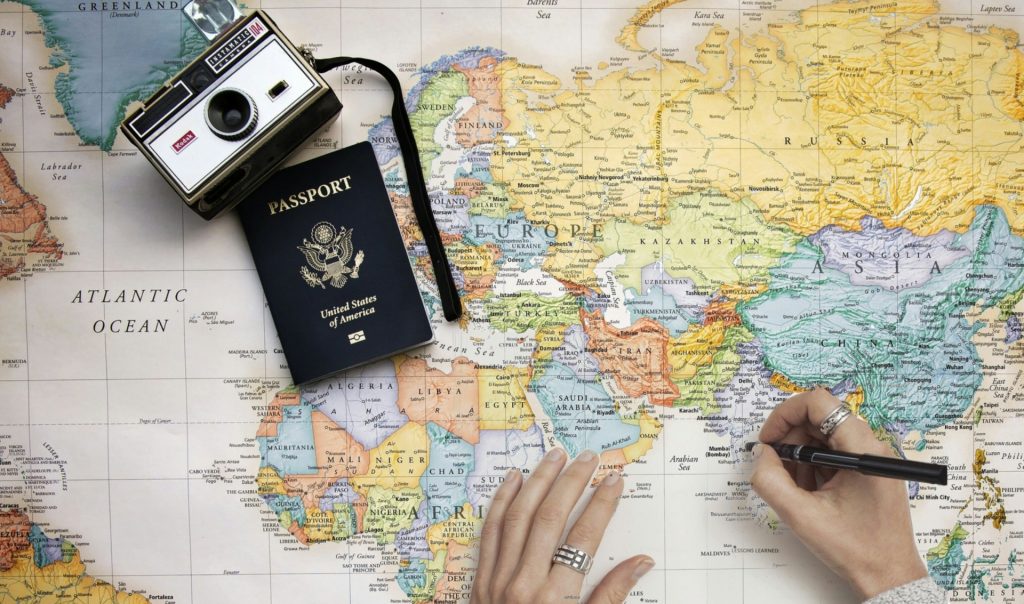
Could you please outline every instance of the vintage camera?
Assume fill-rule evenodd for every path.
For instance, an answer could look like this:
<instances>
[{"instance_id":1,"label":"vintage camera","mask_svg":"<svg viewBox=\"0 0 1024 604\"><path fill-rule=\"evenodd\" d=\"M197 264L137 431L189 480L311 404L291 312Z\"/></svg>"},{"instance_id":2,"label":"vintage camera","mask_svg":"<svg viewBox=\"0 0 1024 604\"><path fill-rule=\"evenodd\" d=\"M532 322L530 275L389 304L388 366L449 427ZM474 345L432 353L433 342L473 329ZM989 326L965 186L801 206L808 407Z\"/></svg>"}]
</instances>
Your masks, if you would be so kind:
<instances>
[{"instance_id":1,"label":"vintage camera","mask_svg":"<svg viewBox=\"0 0 1024 604\"><path fill-rule=\"evenodd\" d=\"M297 49L266 14L258 10L244 18L231 0L193 0L182 9L202 33L213 42L207 50L161 88L139 109L126 118L120 128L190 208L208 220L230 209L266 180L300 145L338 115L343 105L314 67L312 57Z\"/></svg>"}]
</instances>

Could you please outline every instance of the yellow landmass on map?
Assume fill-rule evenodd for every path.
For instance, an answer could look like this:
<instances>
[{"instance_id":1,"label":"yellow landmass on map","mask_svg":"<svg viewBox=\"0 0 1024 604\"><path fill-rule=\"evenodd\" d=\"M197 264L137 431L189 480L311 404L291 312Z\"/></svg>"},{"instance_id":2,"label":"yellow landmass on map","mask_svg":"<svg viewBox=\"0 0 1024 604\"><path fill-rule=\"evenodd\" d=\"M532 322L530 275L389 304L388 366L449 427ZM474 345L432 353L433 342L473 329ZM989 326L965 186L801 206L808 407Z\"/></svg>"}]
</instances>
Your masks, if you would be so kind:
<instances>
[{"instance_id":1,"label":"yellow landmass on map","mask_svg":"<svg viewBox=\"0 0 1024 604\"><path fill-rule=\"evenodd\" d=\"M333 532L335 522L334 513L330 510L321 510L318 508L310 507L305 510L306 519L303 528L307 539L306 543L316 543L332 541L334 537Z\"/></svg>"},{"instance_id":2,"label":"yellow landmass on map","mask_svg":"<svg viewBox=\"0 0 1024 604\"><path fill-rule=\"evenodd\" d=\"M0 602L23 603L73 602L77 604L148 604L149 600L141 595L116 590L112 585L88 576L76 547L70 557L39 567L33 562L33 548L29 547L14 554L12 567L0 573Z\"/></svg>"},{"instance_id":3,"label":"yellow landmass on map","mask_svg":"<svg viewBox=\"0 0 1024 604\"><path fill-rule=\"evenodd\" d=\"M510 208L523 210L531 222L558 227L557 243L543 268L562 280L592 286L592 269L601 254L616 246L598 222L652 227L664 224L674 199L711 193L737 203L748 198L767 223L783 225L803 236L830 224L857 230L863 215L874 215L889 227L904 226L923 236L944 229L965 231L978 204L1000 205L1016 233L1024 232L1024 153L1024 57L1015 32L994 27L969 31L948 17L938 16L936 1L902 0L896 3L855 2L820 5L768 21L763 31L742 34L723 26L711 28L691 63L662 56L640 44L637 33L673 1L661 0L639 9L617 39L626 49L649 54L660 61L658 69L618 70L596 79L578 71L570 88L538 67L507 59L499 67L508 126L495 145L491 164L495 178L507 183ZM703 202L700 210L712 216L725 210ZM596 223L601 236L591 236Z\"/></svg>"},{"instance_id":4,"label":"yellow landmass on map","mask_svg":"<svg viewBox=\"0 0 1024 604\"><path fill-rule=\"evenodd\" d=\"M639 43L637 39L640 29L649 23L653 17L666 8L684 1L685 0L652 0L639 8L623 28L616 40L620 44L629 50L640 51L645 51L644 47Z\"/></svg>"},{"instance_id":5,"label":"yellow landmass on map","mask_svg":"<svg viewBox=\"0 0 1024 604\"><path fill-rule=\"evenodd\" d=\"M865 398L864 392L862 386L857 386L854 391L848 394L843 402L852 410L854 414L859 414L860 408L864 402Z\"/></svg>"},{"instance_id":6,"label":"yellow landmass on map","mask_svg":"<svg viewBox=\"0 0 1024 604\"><path fill-rule=\"evenodd\" d=\"M481 367L478 374L479 388L480 430L526 430L534 423L535 417L526 397L524 387L530 380L530 371L528 367L507 366L503 368L491 368Z\"/></svg>"},{"instance_id":7,"label":"yellow landmass on map","mask_svg":"<svg viewBox=\"0 0 1024 604\"><path fill-rule=\"evenodd\" d=\"M984 502L985 512L981 524L990 519L995 529L1001 529L1006 519L1006 513L1002 488L986 467L988 462L986 450L977 447L972 466L974 476L976 497L979 493Z\"/></svg>"},{"instance_id":8,"label":"yellow landmass on map","mask_svg":"<svg viewBox=\"0 0 1024 604\"><path fill-rule=\"evenodd\" d=\"M477 246L468 245L462 241L457 241L446 245L446 253L451 263L458 267L463 280L463 298L469 299L483 296L489 291L497 273L495 262L500 256L500 251L492 244Z\"/></svg>"},{"instance_id":9,"label":"yellow landmass on map","mask_svg":"<svg viewBox=\"0 0 1024 604\"><path fill-rule=\"evenodd\" d=\"M536 337L537 346L532 356L535 370L538 366L543 367L543 363L552 359L553 352L564 345L565 339L565 333L568 325L561 325L547 326L537 330Z\"/></svg>"},{"instance_id":10,"label":"yellow landmass on map","mask_svg":"<svg viewBox=\"0 0 1024 604\"><path fill-rule=\"evenodd\" d=\"M258 494L262 496L276 494L283 495L287 495L287 491L285 487L284 482L273 466L262 466L258 472L256 481Z\"/></svg>"},{"instance_id":11,"label":"yellow landmass on map","mask_svg":"<svg viewBox=\"0 0 1024 604\"><path fill-rule=\"evenodd\" d=\"M826 10L805 9L796 23L776 23L769 27L770 36L732 39L731 46L740 56L742 140L759 153L744 153L741 177L752 199L769 214L782 197L772 191L748 190L760 183L748 177L748 159L763 172L776 162L810 168L811 157L820 157L815 188L818 210L780 218L801 232L809 233L829 224L856 229L863 214L877 216L888 226L904 226L919 234L931 234L943 228L964 232L973 217L973 207L982 203L1002 206L1016 232L1024 231L1024 213L1016 192L1024 183L1016 170L1024 134L1020 124L1018 80L1022 77L1022 55L1015 32L993 28L970 32L937 15L939 3L929 0L901 0L896 5L862 2L829 4ZM805 96L805 102L794 102L780 91L793 90L793 82ZM769 108L780 116L775 121L760 119ZM795 65L801 77L794 83L787 65ZM757 59L757 53L784 59Z\"/></svg>"},{"instance_id":12,"label":"yellow landmass on map","mask_svg":"<svg viewBox=\"0 0 1024 604\"><path fill-rule=\"evenodd\" d=\"M407 593L413 604L433 604L442 600L437 597L438 585L441 581L451 580L452 576L446 573L445 565L448 555L448 549L441 549L434 552L434 557L427 561L422 575L426 581L422 583L412 583ZM407 566L410 561L402 559L400 566ZM460 592L459 596L464 596L466 592ZM450 601L456 601L462 598L455 598Z\"/></svg>"},{"instance_id":13,"label":"yellow landmass on map","mask_svg":"<svg viewBox=\"0 0 1024 604\"><path fill-rule=\"evenodd\" d=\"M678 337L670 339L668 351L671 367L671 376L674 381L686 380L694 377L701 368L710 365L715 355L724 343L727 329L722 323L692 324L689 329Z\"/></svg>"},{"instance_id":14,"label":"yellow landmass on map","mask_svg":"<svg viewBox=\"0 0 1024 604\"><path fill-rule=\"evenodd\" d=\"M634 443L623 448L622 451L626 463L632 463L642 458L650 451L654 444L654 442L662 431L663 425L657 418L649 413L646 409L642 409L636 419L623 418L623 423L636 424L640 426L640 434L638 440Z\"/></svg>"},{"instance_id":15,"label":"yellow landmass on map","mask_svg":"<svg viewBox=\"0 0 1024 604\"><path fill-rule=\"evenodd\" d=\"M479 531L483 521L475 515L471 504L465 503L457 512L445 520L429 527L426 535L427 543L433 553L448 547L449 542L453 541L462 545L472 545L478 538Z\"/></svg>"},{"instance_id":16,"label":"yellow landmass on map","mask_svg":"<svg viewBox=\"0 0 1024 604\"><path fill-rule=\"evenodd\" d=\"M418 486L409 488L395 489L376 486L369 487L366 495L367 501L366 511L363 521L362 532L375 535L380 543L392 543L398 533L410 527L417 517L417 511L425 498L422 488Z\"/></svg>"},{"instance_id":17,"label":"yellow landmass on map","mask_svg":"<svg viewBox=\"0 0 1024 604\"><path fill-rule=\"evenodd\" d=\"M430 442L426 429L423 425L414 421L409 421L393 433L378 446L369 452L370 465L366 475L352 477L349 482L358 490L363 492L371 486L379 486L386 489L400 490L407 489L418 489L420 479L428 467Z\"/></svg>"},{"instance_id":18,"label":"yellow landmass on map","mask_svg":"<svg viewBox=\"0 0 1024 604\"><path fill-rule=\"evenodd\" d=\"M641 268L660 261L664 271L671 275L690 278L699 290L709 295L730 284L743 284L751 287L767 284L768 270L783 255L793 250L799 238L788 229L766 224L757 208L747 200L736 202L724 197L692 195L671 200L663 220L637 224L627 220L614 221L607 225L604 240L599 247L605 255L619 253L625 255L625 262L616 271L616 276L624 287L643 292Z\"/></svg>"}]
</instances>

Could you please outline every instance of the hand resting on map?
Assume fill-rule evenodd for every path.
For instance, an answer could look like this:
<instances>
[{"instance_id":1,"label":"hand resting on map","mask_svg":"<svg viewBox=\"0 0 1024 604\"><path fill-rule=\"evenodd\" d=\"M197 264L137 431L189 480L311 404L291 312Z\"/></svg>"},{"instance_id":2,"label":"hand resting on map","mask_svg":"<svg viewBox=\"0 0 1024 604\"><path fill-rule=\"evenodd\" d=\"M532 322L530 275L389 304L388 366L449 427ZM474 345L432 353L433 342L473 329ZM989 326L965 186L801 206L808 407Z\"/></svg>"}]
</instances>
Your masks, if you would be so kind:
<instances>
[{"instance_id":1,"label":"hand resting on map","mask_svg":"<svg viewBox=\"0 0 1024 604\"><path fill-rule=\"evenodd\" d=\"M869 476L850 471L823 470L809 465L783 463L772 448L759 445L754 448L755 464L751 479L752 487L818 558L849 583L862 598L870 598L896 587L927 577L928 573L918 552L912 527L906 482L898 480ZM806 444L852 452L888 456L894 455L892 448L877 439L867 423L854 416L839 425L826 442L818 427L827 415L842 403L823 388L792 396L775 408L758 434L760 442Z\"/></svg>"},{"instance_id":2,"label":"hand resting on map","mask_svg":"<svg viewBox=\"0 0 1024 604\"><path fill-rule=\"evenodd\" d=\"M591 480L600 458L592 451L583 452L562 472L567 456L561 449L551 449L526 481L518 470L510 471L495 495L483 526L479 561L472 592L471 604L560 604L579 601L584 575L566 566L551 563L553 554L562 543L561 538L571 513ZM571 527L565 542L592 555L596 552L622 493L623 481L617 471L608 474L596 489L581 515ZM654 561L648 556L634 556L622 562L608 573L594 590L589 599L589 604L620 604L640 577L653 567Z\"/></svg>"},{"instance_id":3,"label":"hand resting on map","mask_svg":"<svg viewBox=\"0 0 1024 604\"><path fill-rule=\"evenodd\" d=\"M872 598L871 604L943 602L945 592L931 581L917 550L912 526L906 484L898 480L867 476L854 472L835 472L804 465L784 465L772 448L757 445L751 485L816 556L847 581L864 598ZM550 450L527 481L517 470L511 470L495 495L483 527L479 563L472 593L471 604L549 604L579 601L584 574L551 561L571 514L597 467L599 458L592 452L584 452L563 471L567 457L561 449ZM851 418L840 425L826 443L818 429L821 421L841 403L827 391L821 389L796 395L778 406L770 415L760 433L760 441L810 444L854 452L893 455L891 448L878 440L865 422ZM570 529L565 542L594 556L620 498L624 484L617 473L610 473L596 489L581 516ZM592 604L619 604L640 578L655 565L649 556L635 556L620 563L596 586L588 602Z\"/></svg>"}]
</instances>

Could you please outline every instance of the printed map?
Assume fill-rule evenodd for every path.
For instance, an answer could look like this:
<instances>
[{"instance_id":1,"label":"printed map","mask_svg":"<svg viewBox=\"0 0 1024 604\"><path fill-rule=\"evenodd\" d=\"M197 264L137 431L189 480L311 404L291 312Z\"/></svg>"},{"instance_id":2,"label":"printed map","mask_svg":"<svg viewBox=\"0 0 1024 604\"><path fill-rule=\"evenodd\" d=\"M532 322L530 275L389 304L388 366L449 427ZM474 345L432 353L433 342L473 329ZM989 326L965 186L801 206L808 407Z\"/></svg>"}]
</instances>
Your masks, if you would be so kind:
<instances>
[{"instance_id":1,"label":"printed map","mask_svg":"<svg viewBox=\"0 0 1024 604\"><path fill-rule=\"evenodd\" d=\"M369 138L374 146L436 331L436 344L300 389L290 386L287 367L236 217L206 223L186 209L116 128L123 115L204 48L172 0L115 1L6 0L0 11L0 602L242 602L467 603L483 514L507 469L529 469L551 447L601 452L598 479L613 468L625 472L626 491L590 579L633 554L648 553L658 561L627 602L853 602L855 598L749 490L749 459L740 451L773 407L793 393L822 384L846 401L906 458L950 464L950 486L911 485L910 495L920 553L953 602L1014 602L1023 599L1024 478L1024 5L1014 0L871 0L829 3L806 0L576 0L254 3L319 56L363 55L388 63L401 75L437 218L466 304L462 322L445 324L408 197L384 80L357 68L328 75L346 106L340 119L313 139L299 160Z\"/></svg>"}]
</instances>

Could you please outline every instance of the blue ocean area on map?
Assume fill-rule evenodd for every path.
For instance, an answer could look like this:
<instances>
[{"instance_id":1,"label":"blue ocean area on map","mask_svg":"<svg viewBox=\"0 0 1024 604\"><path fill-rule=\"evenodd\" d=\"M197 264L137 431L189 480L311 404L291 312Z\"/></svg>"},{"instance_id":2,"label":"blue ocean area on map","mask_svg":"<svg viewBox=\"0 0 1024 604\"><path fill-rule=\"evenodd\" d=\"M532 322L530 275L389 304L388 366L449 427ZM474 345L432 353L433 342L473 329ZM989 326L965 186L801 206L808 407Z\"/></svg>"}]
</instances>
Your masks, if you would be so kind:
<instances>
[{"instance_id":1,"label":"blue ocean area on map","mask_svg":"<svg viewBox=\"0 0 1024 604\"><path fill-rule=\"evenodd\" d=\"M968 322L964 314L977 304L983 310L1024 286L1024 271L1009 269L1009 264L1024 265L1024 240L1011 233L1004 213L996 207L980 207L968 232L949 241L949 247L968 251L947 266L936 268L922 285L898 290L852 284L850 275L831 267L821 248L806 239L771 272L770 291L737 307L745 322L764 345L765 364L799 384L834 384L848 379L864 388L865 400L860 412L873 424L904 433L909 430L928 431L961 417L981 382L980 359L971 338L982 324Z\"/></svg>"},{"instance_id":2,"label":"blue ocean area on map","mask_svg":"<svg viewBox=\"0 0 1024 604\"><path fill-rule=\"evenodd\" d=\"M164 82L176 73L203 48L203 43L182 15L177 2L169 2L164 9L139 10L128 13L91 9L92 3L81 4L62 0L18 0L31 8L40 16L45 29L47 46L53 50L50 63L54 68L66 66L67 72L57 75L56 93L69 121L82 141L109 151L128 103L146 99Z\"/></svg>"}]
</instances>

